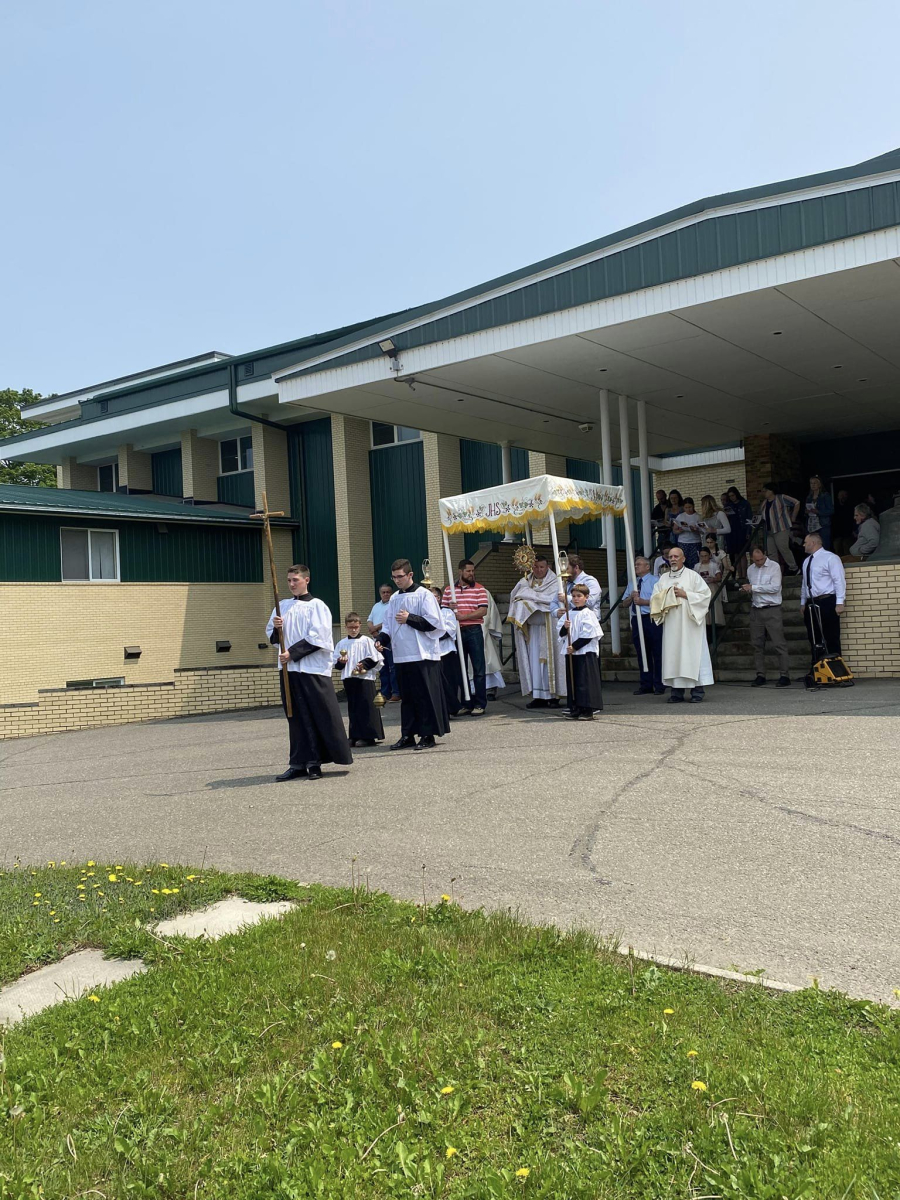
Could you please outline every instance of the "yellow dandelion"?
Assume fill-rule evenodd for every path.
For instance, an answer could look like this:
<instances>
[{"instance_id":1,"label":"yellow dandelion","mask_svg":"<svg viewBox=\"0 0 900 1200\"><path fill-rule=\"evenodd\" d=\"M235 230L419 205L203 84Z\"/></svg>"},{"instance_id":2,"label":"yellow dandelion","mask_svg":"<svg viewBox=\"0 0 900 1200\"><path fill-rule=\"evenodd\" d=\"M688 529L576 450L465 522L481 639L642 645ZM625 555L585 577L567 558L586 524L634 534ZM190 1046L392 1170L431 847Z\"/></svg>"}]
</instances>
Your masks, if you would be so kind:
<instances>
[{"instance_id":1,"label":"yellow dandelion","mask_svg":"<svg viewBox=\"0 0 900 1200\"><path fill-rule=\"evenodd\" d=\"M95 872L93 871L89 871L91 872L87 872L86 877L90 878L95 876Z\"/></svg>"},{"instance_id":2,"label":"yellow dandelion","mask_svg":"<svg viewBox=\"0 0 900 1200\"><path fill-rule=\"evenodd\" d=\"M450 1159L458 1153L458 1149L452 1146L448 1146L446 1150L446 1158Z\"/></svg>"},{"instance_id":3,"label":"yellow dandelion","mask_svg":"<svg viewBox=\"0 0 900 1200\"><path fill-rule=\"evenodd\" d=\"M34 900L36 901L33 901L33 906L40 906L40 902L38 900Z\"/></svg>"},{"instance_id":4,"label":"yellow dandelion","mask_svg":"<svg viewBox=\"0 0 900 1200\"><path fill-rule=\"evenodd\" d=\"M170 895L172 890L168 888L162 888L161 891L163 895Z\"/></svg>"},{"instance_id":5,"label":"yellow dandelion","mask_svg":"<svg viewBox=\"0 0 900 1200\"><path fill-rule=\"evenodd\" d=\"M197 876L194 874L189 874L191 875L186 876L186 880L189 881L193 881L197 879Z\"/></svg>"},{"instance_id":6,"label":"yellow dandelion","mask_svg":"<svg viewBox=\"0 0 900 1200\"><path fill-rule=\"evenodd\" d=\"M698 1056L698 1052L695 1050L689 1050L686 1055L689 1058L694 1058Z\"/></svg>"},{"instance_id":7,"label":"yellow dandelion","mask_svg":"<svg viewBox=\"0 0 900 1200\"><path fill-rule=\"evenodd\" d=\"M673 1015L674 1013L674 1009L670 1008L665 1008L663 1011L664 1015Z\"/></svg>"},{"instance_id":8,"label":"yellow dandelion","mask_svg":"<svg viewBox=\"0 0 900 1200\"><path fill-rule=\"evenodd\" d=\"M118 881L118 876L114 873L110 873L108 876L108 881L114 883Z\"/></svg>"},{"instance_id":9,"label":"yellow dandelion","mask_svg":"<svg viewBox=\"0 0 900 1200\"><path fill-rule=\"evenodd\" d=\"M92 993L88 997L88 1001L99 1003L101 999L97 995Z\"/></svg>"},{"instance_id":10,"label":"yellow dandelion","mask_svg":"<svg viewBox=\"0 0 900 1200\"><path fill-rule=\"evenodd\" d=\"M60 919L58 917L54 919L54 923L60 923Z\"/></svg>"},{"instance_id":11,"label":"yellow dandelion","mask_svg":"<svg viewBox=\"0 0 900 1200\"><path fill-rule=\"evenodd\" d=\"M893 994L896 998L900 998L900 988L894 988L893 990Z\"/></svg>"},{"instance_id":12,"label":"yellow dandelion","mask_svg":"<svg viewBox=\"0 0 900 1200\"><path fill-rule=\"evenodd\" d=\"M35 898L40 898L42 895L42 893L40 892L35 892L34 894Z\"/></svg>"},{"instance_id":13,"label":"yellow dandelion","mask_svg":"<svg viewBox=\"0 0 900 1200\"><path fill-rule=\"evenodd\" d=\"M705 1092L708 1090L707 1086L705 1082L698 1080L692 1081L691 1088L694 1090L700 1092Z\"/></svg>"},{"instance_id":14,"label":"yellow dandelion","mask_svg":"<svg viewBox=\"0 0 900 1200\"><path fill-rule=\"evenodd\" d=\"M343 1044L341 1041L332 1041L332 1049L338 1049L342 1048Z\"/></svg>"},{"instance_id":15,"label":"yellow dandelion","mask_svg":"<svg viewBox=\"0 0 900 1200\"><path fill-rule=\"evenodd\" d=\"M523 1167L516 1170L515 1174L517 1178L523 1179L527 1179L530 1174L530 1168Z\"/></svg>"},{"instance_id":16,"label":"yellow dandelion","mask_svg":"<svg viewBox=\"0 0 900 1200\"><path fill-rule=\"evenodd\" d=\"M101 890L102 891L98 891L98 896L103 897L105 895L103 891Z\"/></svg>"},{"instance_id":17,"label":"yellow dandelion","mask_svg":"<svg viewBox=\"0 0 900 1200\"><path fill-rule=\"evenodd\" d=\"M138 887L142 886L144 881L142 880L136 880L138 881L134 881L134 887Z\"/></svg>"},{"instance_id":18,"label":"yellow dandelion","mask_svg":"<svg viewBox=\"0 0 900 1200\"><path fill-rule=\"evenodd\" d=\"M175 894L179 893L180 889L176 887L177 888L174 888L170 889L171 894Z\"/></svg>"},{"instance_id":19,"label":"yellow dandelion","mask_svg":"<svg viewBox=\"0 0 900 1200\"><path fill-rule=\"evenodd\" d=\"M77 898L81 902L85 902L87 898L83 895L82 895Z\"/></svg>"},{"instance_id":20,"label":"yellow dandelion","mask_svg":"<svg viewBox=\"0 0 900 1200\"><path fill-rule=\"evenodd\" d=\"M449 1085L441 1088L441 1095L449 1095L453 1093L455 1089Z\"/></svg>"},{"instance_id":21,"label":"yellow dandelion","mask_svg":"<svg viewBox=\"0 0 900 1200\"><path fill-rule=\"evenodd\" d=\"M169 865L170 864L162 862L158 864L160 868L165 868L167 869Z\"/></svg>"},{"instance_id":22,"label":"yellow dandelion","mask_svg":"<svg viewBox=\"0 0 900 1200\"><path fill-rule=\"evenodd\" d=\"M56 915L56 910L50 910L50 911L49 915L54 916Z\"/></svg>"},{"instance_id":23,"label":"yellow dandelion","mask_svg":"<svg viewBox=\"0 0 900 1200\"><path fill-rule=\"evenodd\" d=\"M46 864L48 868L54 868L56 867L56 863L54 861L50 861Z\"/></svg>"},{"instance_id":24,"label":"yellow dandelion","mask_svg":"<svg viewBox=\"0 0 900 1200\"><path fill-rule=\"evenodd\" d=\"M78 883L80 884L76 885L76 890L83 891L85 890L86 885L82 883Z\"/></svg>"},{"instance_id":25,"label":"yellow dandelion","mask_svg":"<svg viewBox=\"0 0 900 1200\"><path fill-rule=\"evenodd\" d=\"M449 903L451 902L451 897L446 894L442 894L441 899L442 902Z\"/></svg>"},{"instance_id":26,"label":"yellow dandelion","mask_svg":"<svg viewBox=\"0 0 900 1200\"><path fill-rule=\"evenodd\" d=\"M62 861L61 861L59 865L62 866L66 866L66 861L64 860Z\"/></svg>"},{"instance_id":27,"label":"yellow dandelion","mask_svg":"<svg viewBox=\"0 0 900 1200\"><path fill-rule=\"evenodd\" d=\"M97 864L92 860L90 860L86 863L87 867L93 867Z\"/></svg>"},{"instance_id":28,"label":"yellow dandelion","mask_svg":"<svg viewBox=\"0 0 900 1200\"><path fill-rule=\"evenodd\" d=\"M154 889L151 889L152 894L160 894L160 890L156 888L152 888Z\"/></svg>"}]
</instances>

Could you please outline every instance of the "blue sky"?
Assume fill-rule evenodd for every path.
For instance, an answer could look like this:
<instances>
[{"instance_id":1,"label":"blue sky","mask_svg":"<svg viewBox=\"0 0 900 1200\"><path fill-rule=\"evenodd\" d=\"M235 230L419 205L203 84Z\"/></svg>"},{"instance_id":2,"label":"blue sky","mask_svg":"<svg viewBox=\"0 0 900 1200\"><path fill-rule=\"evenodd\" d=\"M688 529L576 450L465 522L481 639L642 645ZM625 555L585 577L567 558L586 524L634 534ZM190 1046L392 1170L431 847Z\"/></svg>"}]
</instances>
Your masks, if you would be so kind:
<instances>
[{"instance_id":1,"label":"blue sky","mask_svg":"<svg viewBox=\"0 0 900 1200\"><path fill-rule=\"evenodd\" d=\"M894 2L712 4L486 0L353 2L164 0L142 5L104 0L6 0L1 7L0 150L4 170L0 198L0 386L61 392L211 349L237 353L434 299L706 195L858 162L900 145L896 60L900 11Z\"/></svg>"}]
</instances>

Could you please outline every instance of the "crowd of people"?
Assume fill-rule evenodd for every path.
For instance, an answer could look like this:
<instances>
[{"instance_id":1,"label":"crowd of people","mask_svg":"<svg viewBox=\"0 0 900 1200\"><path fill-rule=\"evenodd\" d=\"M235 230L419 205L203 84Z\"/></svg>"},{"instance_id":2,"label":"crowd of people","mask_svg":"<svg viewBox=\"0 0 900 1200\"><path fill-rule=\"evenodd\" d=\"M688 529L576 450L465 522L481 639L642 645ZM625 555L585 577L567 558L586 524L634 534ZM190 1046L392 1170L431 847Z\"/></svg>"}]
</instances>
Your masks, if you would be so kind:
<instances>
[{"instance_id":1,"label":"crowd of people","mask_svg":"<svg viewBox=\"0 0 900 1200\"><path fill-rule=\"evenodd\" d=\"M416 584L409 559L397 559L365 622L356 611L345 616L346 635L334 646L330 608L311 594L309 568L293 565L288 572L289 596L271 616L265 633L279 648L282 698L289 726L289 766L277 780L321 779L323 763L350 764L354 746L380 744L385 738L380 705L400 704L400 736L389 749L427 751L460 717L482 717L504 681L500 653L503 625L493 596L477 579L473 561L462 559L454 585ZM725 576L743 579L738 589L750 599L750 634L756 673L752 686L766 685L765 657L769 646L780 664L776 687L790 687L789 655L783 620L783 572L801 575L800 602L814 663L823 653L839 656L846 586L842 557L829 547L844 498L835 505L814 476L805 503L767 483L757 512L735 487L719 498L704 494L698 511L691 497L659 491L653 517L659 549L653 561L641 554L634 559L634 585L622 599L639 665L638 695L668 695L668 704L701 703L714 678L707 638L708 624L724 622ZM511 593L507 621L513 627L520 684L528 709L554 709L570 720L593 720L603 707L600 659L602 587L578 554L569 554L566 574L559 577L545 556L537 552ZM843 558L863 558L877 550L880 530L870 504L861 501L852 508L858 535ZM332 680L332 672L339 671L348 705L349 732L345 730ZM802 511L805 528L801 562L795 534ZM761 544L752 545L754 531L763 535Z\"/></svg>"}]
</instances>

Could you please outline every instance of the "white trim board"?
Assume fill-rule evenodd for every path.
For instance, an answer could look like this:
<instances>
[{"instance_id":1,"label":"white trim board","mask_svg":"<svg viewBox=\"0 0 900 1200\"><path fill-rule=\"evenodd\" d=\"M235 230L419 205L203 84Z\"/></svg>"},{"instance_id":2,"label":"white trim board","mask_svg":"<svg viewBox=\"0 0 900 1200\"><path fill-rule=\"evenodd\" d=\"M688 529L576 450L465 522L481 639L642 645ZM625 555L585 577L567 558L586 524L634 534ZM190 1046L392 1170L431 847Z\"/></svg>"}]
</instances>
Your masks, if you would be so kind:
<instances>
[{"instance_id":1,"label":"white trim board","mask_svg":"<svg viewBox=\"0 0 900 1200\"><path fill-rule=\"evenodd\" d=\"M434 369L559 338L594 331L651 316L674 312L698 305L889 260L900 256L900 226L827 244L660 285L403 351L400 376L420 375ZM397 378L399 373L392 368L394 361L384 356L308 374L272 374L278 383L280 403L302 403L331 392Z\"/></svg>"}]
</instances>

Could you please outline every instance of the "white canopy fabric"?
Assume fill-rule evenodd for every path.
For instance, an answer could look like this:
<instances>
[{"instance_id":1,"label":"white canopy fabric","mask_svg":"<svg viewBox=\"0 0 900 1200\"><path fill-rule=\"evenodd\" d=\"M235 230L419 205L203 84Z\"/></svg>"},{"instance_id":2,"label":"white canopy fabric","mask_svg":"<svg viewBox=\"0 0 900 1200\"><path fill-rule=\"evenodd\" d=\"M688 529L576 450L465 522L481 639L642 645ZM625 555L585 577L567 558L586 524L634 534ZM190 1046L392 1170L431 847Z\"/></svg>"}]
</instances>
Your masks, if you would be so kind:
<instances>
[{"instance_id":1,"label":"white canopy fabric","mask_svg":"<svg viewBox=\"0 0 900 1200\"><path fill-rule=\"evenodd\" d=\"M528 522L537 522L553 514L558 522L577 523L610 514L621 516L626 508L623 487L547 475L543 475L439 500L442 529L449 534L472 532L523 530Z\"/></svg>"}]
</instances>

